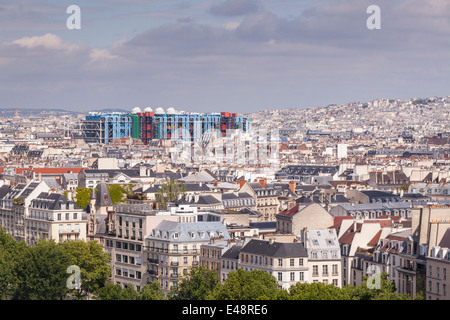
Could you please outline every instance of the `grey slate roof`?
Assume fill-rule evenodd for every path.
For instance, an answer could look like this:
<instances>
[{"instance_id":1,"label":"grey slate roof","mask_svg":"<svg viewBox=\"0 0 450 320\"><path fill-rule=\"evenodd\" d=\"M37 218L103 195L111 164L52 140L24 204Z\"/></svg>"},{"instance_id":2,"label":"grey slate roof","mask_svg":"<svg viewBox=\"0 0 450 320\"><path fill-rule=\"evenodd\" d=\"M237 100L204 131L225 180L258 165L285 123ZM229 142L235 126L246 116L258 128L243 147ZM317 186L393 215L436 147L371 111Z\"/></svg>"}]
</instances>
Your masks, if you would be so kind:
<instances>
[{"instance_id":1,"label":"grey slate roof","mask_svg":"<svg viewBox=\"0 0 450 320\"><path fill-rule=\"evenodd\" d=\"M75 201L69 201L66 197L62 195L57 193L53 193L41 192L36 199L32 200L32 204L39 206L40 204L44 202L48 204L47 209L54 210L60 210L65 208L62 206L68 203L73 203L75 209L81 209L73 202Z\"/></svg>"},{"instance_id":2,"label":"grey slate roof","mask_svg":"<svg viewBox=\"0 0 450 320\"><path fill-rule=\"evenodd\" d=\"M273 257L281 258L286 257L307 257L307 252L303 245L299 242L293 242L289 243L281 242L273 242L271 245L269 241L262 240L252 239L242 248L241 253L247 253L261 255L265 255Z\"/></svg>"},{"instance_id":3,"label":"grey slate roof","mask_svg":"<svg viewBox=\"0 0 450 320\"><path fill-rule=\"evenodd\" d=\"M153 229L150 235L145 239L163 240L174 242L197 242L201 241L210 242L211 237L216 237L223 236L223 240L229 240L230 237L225 226L220 222L186 222L182 223L173 221L163 220ZM191 238L193 234L196 238Z\"/></svg>"},{"instance_id":4,"label":"grey slate roof","mask_svg":"<svg viewBox=\"0 0 450 320\"><path fill-rule=\"evenodd\" d=\"M113 206L109 192L106 183L102 181L97 187L96 201L95 204L97 206Z\"/></svg>"},{"instance_id":5,"label":"grey slate roof","mask_svg":"<svg viewBox=\"0 0 450 320\"><path fill-rule=\"evenodd\" d=\"M227 251L222 254L221 258L229 259L233 259L237 260L239 257L240 250L242 249L242 245L234 245L227 250Z\"/></svg>"}]
</instances>

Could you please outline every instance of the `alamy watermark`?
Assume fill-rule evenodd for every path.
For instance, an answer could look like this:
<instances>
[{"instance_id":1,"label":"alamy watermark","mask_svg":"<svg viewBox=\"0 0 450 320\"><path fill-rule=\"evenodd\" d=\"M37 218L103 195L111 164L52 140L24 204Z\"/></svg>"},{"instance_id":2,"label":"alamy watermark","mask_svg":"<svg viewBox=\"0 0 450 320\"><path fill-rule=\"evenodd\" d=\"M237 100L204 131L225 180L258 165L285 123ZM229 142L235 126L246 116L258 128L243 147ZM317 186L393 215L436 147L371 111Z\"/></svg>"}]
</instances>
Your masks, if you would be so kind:
<instances>
[{"instance_id":1,"label":"alamy watermark","mask_svg":"<svg viewBox=\"0 0 450 320\"><path fill-rule=\"evenodd\" d=\"M381 29L381 10L379 6L375 5L371 5L367 8L366 12L367 14L371 14L368 18L366 22L366 25L369 30Z\"/></svg>"},{"instance_id":2,"label":"alamy watermark","mask_svg":"<svg viewBox=\"0 0 450 320\"><path fill-rule=\"evenodd\" d=\"M77 289L77 290L81 289L81 271L79 266L75 265L72 265L67 268L66 273L71 274L68 278L66 282L67 288L71 290L73 289Z\"/></svg>"},{"instance_id":3,"label":"alamy watermark","mask_svg":"<svg viewBox=\"0 0 450 320\"><path fill-rule=\"evenodd\" d=\"M381 269L377 266L373 266L372 264L367 270L367 274L371 274L370 275L367 280L367 285L368 289L381 289Z\"/></svg>"},{"instance_id":4,"label":"alamy watermark","mask_svg":"<svg viewBox=\"0 0 450 320\"><path fill-rule=\"evenodd\" d=\"M66 25L69 30L81 30L81 8L77 5L70 5L66 11L67 14L71 14L66 21ZM370 5L366 11L367 14L371 14L366 21L366 25L369 30L381 29L381 8L377 5Z\"/></svg>"},{"instance_id":5,"label":"alamy watermark","mask_svg":"<svg viewBox=\"0 0 450 320\"><path fill-rule=\"evenodd\" d=\"M71 5L67 8L66 12L67 14L71 14L68 18L66 22L66 25L69 30L77 30L81 29L81 10L79 6L75 5Z\"/></svg>"}]
</instances>

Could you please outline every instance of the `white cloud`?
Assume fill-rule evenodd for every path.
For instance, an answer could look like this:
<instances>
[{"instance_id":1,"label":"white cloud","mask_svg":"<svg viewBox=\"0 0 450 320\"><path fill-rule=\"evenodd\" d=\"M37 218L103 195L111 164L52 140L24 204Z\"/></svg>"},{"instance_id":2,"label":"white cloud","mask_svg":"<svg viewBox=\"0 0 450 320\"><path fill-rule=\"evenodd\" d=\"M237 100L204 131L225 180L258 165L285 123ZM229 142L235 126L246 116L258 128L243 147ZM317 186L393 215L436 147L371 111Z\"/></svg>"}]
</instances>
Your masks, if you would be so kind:
<instances>
[{"instance_id":1,"label":"white cloud","mask_svg":"<svg viewBox=\"0 0 450 320\"><path fill-rule=\"evenodd\" d=\"M65 42L59 37L50 33L48 33L42 36L24 37L13 41L10 43L29 49L41 47L52 50L67 50L71 51L81 48L77 45Z\"/></svg>"},{"instance_id":2,"label":"white cloud","mask_svg":"<svg viewBox=\"0 0 450 320\"><path fill-rule=\"evenodd\" d=\"M223 25L224 28L228 30L234 30L238 28L240 24L240 22L234 21L230 21L232 22L228 22Z\"/></svg>"},{"instance_id":3,"label":"white cloud","mask_svg":"<svg viewBox=\"0 0 450 320\"><path fill-rule=\"evenodd\" d=\"M95 62L98 61L107 61L111 60L116 59L119 57L110 53L112 52L106 49L93 49L90 54L90 57L91 61Z\"/></svg>"}]
</instances>

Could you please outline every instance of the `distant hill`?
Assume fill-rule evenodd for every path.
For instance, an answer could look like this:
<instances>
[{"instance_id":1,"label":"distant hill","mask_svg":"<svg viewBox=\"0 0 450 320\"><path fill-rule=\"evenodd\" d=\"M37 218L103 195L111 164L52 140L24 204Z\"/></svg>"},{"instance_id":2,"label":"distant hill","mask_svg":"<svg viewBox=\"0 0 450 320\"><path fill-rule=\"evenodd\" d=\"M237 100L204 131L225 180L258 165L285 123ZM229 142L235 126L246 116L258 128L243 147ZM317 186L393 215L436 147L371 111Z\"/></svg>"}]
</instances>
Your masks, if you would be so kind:
<instances>
[{"instance_id":1,"label":"distant hill","mask_svg":"<svg viewBox=\"0 0 450 320\"><path fill-rule=\"evenodd\" d=\"M41 115L55 115L53 116L69 115L86 114L90 111L80 112L82 111L76 111L61 109L39 108L0 108L0 117L13 117L17 112L20 116L24 116L26 117L34 115L34 116ZM131 112L128 110L116 108L103 108L105 109L91 110L92 111L105 113L116 112Z\"/></svg>"}]
</instances>

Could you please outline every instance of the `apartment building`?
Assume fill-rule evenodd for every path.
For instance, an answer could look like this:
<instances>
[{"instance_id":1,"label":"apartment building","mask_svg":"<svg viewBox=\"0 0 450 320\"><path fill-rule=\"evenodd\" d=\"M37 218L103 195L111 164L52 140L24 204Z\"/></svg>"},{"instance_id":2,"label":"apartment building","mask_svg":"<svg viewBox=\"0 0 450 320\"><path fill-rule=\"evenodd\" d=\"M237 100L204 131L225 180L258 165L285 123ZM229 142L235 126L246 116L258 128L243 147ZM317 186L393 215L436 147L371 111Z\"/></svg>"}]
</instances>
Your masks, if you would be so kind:
<instances>
[{"instance_id":1,"label":"apartment building","mask_svg":"<svg viewBox=\"0 0 450 320\"><path fill-rule=\"evenodd\" d=\"M43 181L40 182L33 181L26 183L20 183L10 188L3 188L3 196L0 200L0 216L1 226L18 241L27 240L25 224L25 219L28 218L29 212L29 208L31 201L35 198L42 192L48 192L50 189L48 185Z\"/></svg>"},{"instance_id":2,"label":"apartment building","mask_svg":"<svg viewBox=\"0 0 450 320\"><path fill-rule=\"evenodd\" d=\"M449 275L450 269L450 249L447 247L436 246L432 248L430 256L427 257L426 262L426 300L450 300L450 295L448 291L450 287L450 279ZM449 237L447 234L445 241L448 246Z\"/></svg>"},{"instance_id":3,"label":"apartment building","mask_svg":"<svg viewBox=\"0 0 450 320\"><path fill-rule=\"evenodd\" d=\"M209 244L201 244L200 248L199 265L207 269L216 270L219 275L221 274L221 267L222 269L221 259L223 252L230 248L231 243L228 241L223 241L223 238L212 238Z\"/></svg>"},{"instance_id":4,"label":"apartment building","mask_svg":"<svg viewBox=\"0 0 450 320\"><path fill-rule=\"evenodd\" d=\"M220 258L221 263L220 274L219 272L220 281L223 283L228 277L230 272L236 271L239 267L239 255L242 248L242 243L236 243L229 248L224 252Z\"/></svg>"},{"instance_id":5,"label":"apartment building","mask_svg":"<svg viewBox=\"0 0 450 320\"><path fill-rule=\"evenodd\" d=\"M52 239L59 242L74 240L86 240L87 220L87 216L82 209L78 207L72 199L70 193L67 198L60 194L55 193L41 192L35 199L31 200L28 217L25 220L25 240L30 245L36 245L38 239Z\"/></svg>"},{"instance_id":6,"label":"apartment building","mask_svg":"<svg viewBox=\"0 0 450 320\"><path fill-rule=\"evenodd\" d=\"M221 223L216 221L212 222L182 222L168 221L164 220L157 225L145 239L145 255L148 275L147 282L158 280L164 293L168 293L172 287L178 285L179 277L188 273L190 267L199 265L200 249L201 245L210 243L212 238L221 238L225 241L230 240L226 227Z\"/></svg>"},{"instance_id":7,"label":"apartment building","mask_svg":"<svg viewBox=\"0 0 450 320\"><path fill-rule=\"evenodd\" d=\"M332 284L338 287L342 287L341 278L341 258L339 242L337 237L337 233L335 229L306 229L302 231L302 242L308 253L308 260L309 270L311 270L310 279L314 282L320 282L326 284Z\"/></svg>"},{"instance_id":8,"label":"apartment building","mask_svg":"<svg viewBox=\"0 0 450 320\"><path fill-rule=\"evenodd\" d=\"M263 270L269 273L275 277L280 288L286 289L298 282L309 282L310 276L308 265L308 255L306 250L301 242L276 242L271 239L270 241L256 239L252 239L242 246L242 248L239 253L238 267L250 271L255 269L259 270Z\"/></svg>"},{"instance_id":9,"label":"apartment building","mask_svg":"<svg viewBox=\"0 0 450 320\"><path fill-rule=\"evenodd\" d=\"M81 208L77 207L71 196L70 192L67 198L61 194L50 192L49 186L43 181L39 182L33 181L26 184L20 183L13 187L3 186L0 191L0 225L18 241L24 241L30 245L36 245L39 239L54 240L58 242L70 240L86 240L86 233L87 217Z\"/></svg>"},{"instance_id":10,"label":"apartment building","mask_svg":"<svg viewBox=\"0 0 450 320\"><path fill-rule=\"evenodd\" d=\"M276 188L273 183L267 183L267 179L261 179L257 182L253 182L241 181L240 188L240 192L244 192L249 193L253 197L256 204L256 209L261 215L258 221L275 221L275 216L278 212L279 204L278 198L281 188Z\"/></svg>"},{"instance_id":11,"label":"apartment building","mask_svg":"<svg viewBox=\"0 0 450 320\"><path fill-rule=\"evenodd\" d=\"M110 280L125 287L130 285L137 290L147 283L147 272L144 254L145 237L150 234L151 230L164 220L176 221L178 217L167 212L153 210L152 206L147 204L118 204L114 206L113 217L113 226L104 237L104 249L111 255L111 275Z\"/></svg>"},{"instance_id":12,"label":"apartment building","mask_svg":"<svg viewBox=\"0 0 450 320\"><path fill-rule=\"evenodd\" d=\"M352 219L343 219L339 227L338 235L337 235L340 247L342 266L342 286L351 285L357 285L362 284L362 276L358 274L358 269L361 270L353 261L356 257L356 253L368 251L372 252L373 248L377 245L380 238L384 232L390 232L390 229L382 230L382 225L376 221L369 221L357 222Z\"/></svg>"},{"instance_id":13,"label":"apartment building","mask_svg":"<svg viewBox=\"0 0 450 320\"><path fill-rule=\"evenodd\" d=\"M304 228L318 229L331 227L334 223L333 216L328 213L321 205L314 203L310 204L298 204L287 210L283 211L276 215L277 229L277 233L286 234L300 235Z\"/></svg>"}]
</instances>

